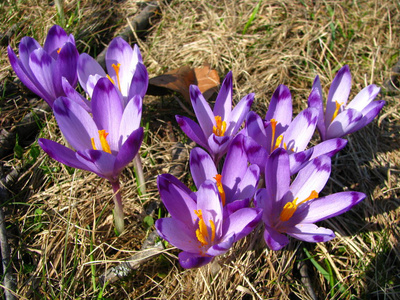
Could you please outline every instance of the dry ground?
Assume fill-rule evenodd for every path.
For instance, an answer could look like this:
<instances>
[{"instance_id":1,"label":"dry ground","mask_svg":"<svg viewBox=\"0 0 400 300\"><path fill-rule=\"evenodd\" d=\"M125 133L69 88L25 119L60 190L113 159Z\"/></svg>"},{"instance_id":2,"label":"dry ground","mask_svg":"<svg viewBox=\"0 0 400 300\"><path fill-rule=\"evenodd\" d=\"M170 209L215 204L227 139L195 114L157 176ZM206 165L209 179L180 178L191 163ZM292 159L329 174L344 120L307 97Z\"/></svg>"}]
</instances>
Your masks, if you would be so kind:
<instances>
[{"instance_id":1,"label":"dry ground","mask_svg":"<svg viewBox=\"0 0 400 300\"><path fill-rule=\"evenodd\" d=\"M159 1L160 8L151 20L151 28L141 34L138 43L151 77L184 65L200 66L207 62L223 77L229 70L233 71L236 102L248 93L255 92L256 98L253 109L264 116L274 89L280 84L286 84L292 92L296 113L304 108L314 77L319 74L326 95L336 71L345 64L349 65L353 76L352 97L366 85L374 83L382 87L380 97L388 102L377 120L364 129L348 137L349 145L334 158L332 176L324 192L331 193L346 190L362 191L369 197L350 212L322 224L335 230L337 238L325 244L311 244L294 241L283 250L275 252L265 249L260 228L210 265L197 270L183 270L176 261L177 249L170 249L148 261L122 280L103 285L99 278L104 272L138 251L151 230L142 221L158 198L155 182L157 174L167 173L174 164L171 152L177 141L186 141L174 120L174 114L186 114L173 97L147 97L144 102L143 125L148 124L147 138L141 150L149 193L141 197L137 195L132 165L125 170L121 179L123 188L127 230L117 238L112 225L112 193L109 183L87 172L70 169L49 158L38 147L34 139L38 136L61 141L55 120L49 112L40 123L41 129L37 136L20 139L13 152L2 158L1 165L2 176L18 169L16 181L8 186L9 197L2 202L12 253L12 268L17 279L17 293L21 298L38 299L243 299L313 299L313 292L318 299L399 299L400 289L400 149L400 110L399 106L400 90L396 88L397 78L392 69L399 59L400 29L399 3L392 1L289 1L262 1L253 21L248 22L259 0L209 1ZM0 8L1 55L0 59L1 101L1 128L9 131L28 113L35 110L39 101L16 80L6 55L6 47L8 43L15 49L23 36L30 35L42 43L49 28L60 20L53 2L35 0L3 1ZM133 1L65 0L64 7L68 32L74 34L80 51L96 56L142 7ZM187 162L182 160L180 177L190 185ZM151 212L154 218L165 213L161 208ZM313 265L312 260L325 269L325 275ZM395 85L389 88L390 78Z\"/></svg>"}]
</instances>

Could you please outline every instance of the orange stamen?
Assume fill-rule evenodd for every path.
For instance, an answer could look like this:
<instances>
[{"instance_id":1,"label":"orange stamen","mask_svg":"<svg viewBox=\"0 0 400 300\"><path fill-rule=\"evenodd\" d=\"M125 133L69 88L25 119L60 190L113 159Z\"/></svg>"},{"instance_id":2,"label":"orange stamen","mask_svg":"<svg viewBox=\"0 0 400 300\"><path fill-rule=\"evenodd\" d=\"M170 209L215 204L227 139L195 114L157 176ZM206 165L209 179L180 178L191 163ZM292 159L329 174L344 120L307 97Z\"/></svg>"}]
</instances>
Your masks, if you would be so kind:
<instances>
[{"instance_id":1,"label":"orange stamen","mask_svg":"<svg viewBox=\"0 0 400 300\"><path fill-rule=\"evenodd\" d=\"M216 180L217 184L217 186L219 193L221 197L221 201L223 206L225 206L226 195L224 190L223 187L221 180L222 180L222 175L218 174L213 178Z\"/></svg>"},{"instance_id":2,"label":"orange stamen","mask_svg":"<svg viewBox=\"0 0 400 300\"><path fill-rule=\"evenodd\" d=\"M103 151L111 154L111 150L109 145L106 139L109 133L108 133L104 130L99 130L98 133L99 133L99 137L102 148ZM94 150L97 150L95 143L94 138L91 138L91 140L92 146Z\"/></svg>"},{"instance_id":3,"label":"orange stamen","mask_svg":"<svg viewBox=\"0 0 400 300\"><path fill-rule=\"evenodd\" d=\"M336 118L342 105L342 104L337 101L335 101L336 105L336 108L331 120L331 122Z\"/></svg>"},{"instance_id":4,"label":"orange stamen","mask_svg":"<svg viewBox=\"0 0 400 300\"><path fill-rule=\"evenodd\" d=\"M213 133L218 136L224 136L226 129L226 122L222 120L221 116L215 116L216 126L213 126Z\"/></svg>"},{"instance_id":5,"label":"orange stamen","mask_svg":"<svg viewBox=\"0 0 400 300\"><path fill-rule=\"evenodd\" d=\"M208 229L203 218L203 217L201 209L197 210L193 210L199 219L198 225L199 227L196 231L196 236L198 240L201 244L201 246L204 246L209 244L209 240L207 239L209 238ZM211 220L209 220L211 229L211 242L213 242L215 238L215 233L216 231L214 222Z\"/></svg>"},{"instance_id":6,"label":"orange stamen","mask_svg":"<svg viewBox=\"0 0 400 300\"><path fill-rule=\"evenodd\" d=\"M288 221L293 215L297 209L299 205L300 205L308 201L313 199L318 198L318 193L314 190L309 194L311 195L299 203L298 204L296 203L298 199L299 198L296 198L291 202L286 203L280 215L280 220L283 221Z\"/></svg>"},{"instance_id":7,"label":"orange stamen","mask_svg":"<svg viewBox=\"0 0 400 300\"><path fill-rule=\"evenodd\" d=\"M118 88L121 92L120 80L119 73L120 67L120 63L116 64L118 65L112 64L112 67L116 73L117 80L118 84Z\"/></svg>"},{"instance_id":8,"label":"orange stamen","mask_svg":"<svg viewBox=\"0 0 400 300\"><path fill-rule=\"evenodd\" d=\"M61 48L58 48L57 53L59 54L61 50Z\"/></svg>"},{"instance_id":9,"label":"orange stamen","mask_svg":"<svg viewBox=\"0 0 400 300\"><path fill-rule=\"evenodd\" d=\"M272 131L271 146L271 151L269 152L273 152L274 148L275 149L274 145L276 129L277 121L275 119L271 119L270 122L271 127Z\"/></svg>"}]
</instances>

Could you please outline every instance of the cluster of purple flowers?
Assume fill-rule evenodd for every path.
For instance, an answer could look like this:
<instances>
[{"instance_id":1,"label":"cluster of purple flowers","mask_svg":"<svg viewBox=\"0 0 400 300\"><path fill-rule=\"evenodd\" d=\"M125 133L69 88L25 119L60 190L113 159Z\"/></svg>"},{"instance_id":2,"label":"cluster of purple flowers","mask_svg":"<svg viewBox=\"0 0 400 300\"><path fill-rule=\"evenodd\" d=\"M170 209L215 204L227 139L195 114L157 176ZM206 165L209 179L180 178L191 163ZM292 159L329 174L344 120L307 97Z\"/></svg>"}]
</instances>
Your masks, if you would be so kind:
<instances>
[{"instance_id":1,"label":"cluster of purple flowers","mask_svg":"<svg viewBox=\"0 0 400 300\"><path fill-rule=\"evenodd\" d=\"M190 154L190 169L197 191L193 191L171 174L160 175L157 180L160 197L171 216L156 220L155 226L160 236L184 252L179 253L180 264L185 268L199 267L208 263L216 256L226 253L234 243L247 235L262 221L265 229L264 237L269 249L279 250L289 243L288 235L306 242L325 242L335 237L332 230L314 225L319 221L344 213L366 197L363 193L349 191L318 197L330 177L332 157L348 143L342 137L365 126L375 118L384 105L384 101L373 101L380 89L372 84L363 90L347 105L351 84L351 76L348 66L343 66L332 82L324 110L321 85L317 75L308 100L308 106L292 120L292 98L288 88L281 84L275 91L264 119L251 110L254 94L247 95L232 110L232 72L227 73L212 110L197 86L190 86L190 96L198 123L184 116L176 116L176 120L183 131L202 148L194 148ZM115 221L118 232L123 230L123 215L121 197L119 191L119 176L124 167L136 157L143 138L143 129L140 125L143 98L147 90L148 75L137 45L133 49L122 38L115 38L108 48L106 58L107 74L93 58L76 50L74 38L58 26L53 26L50 30L43 48L31 37L21 39L18 58L9 46L8 52L11 65L22 82L51 106L60 129L72 149L46 139L39 139L39 144L49 156L71 167L91 171L111 182L115 195ZM320 132L321 143L308 147L316 128ZM86 99L75 90L78 81L91 100Z\"/></svg>"}]
</instances>

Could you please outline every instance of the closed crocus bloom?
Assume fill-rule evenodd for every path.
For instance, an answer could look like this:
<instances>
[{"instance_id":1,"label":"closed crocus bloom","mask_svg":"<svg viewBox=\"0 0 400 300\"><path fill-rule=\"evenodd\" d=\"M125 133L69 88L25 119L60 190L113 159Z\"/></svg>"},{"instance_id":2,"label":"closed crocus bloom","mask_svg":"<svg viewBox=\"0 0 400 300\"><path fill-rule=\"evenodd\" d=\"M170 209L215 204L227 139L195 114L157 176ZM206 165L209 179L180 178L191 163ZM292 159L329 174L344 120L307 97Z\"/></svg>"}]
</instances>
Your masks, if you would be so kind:
<instances>
[{"instance_id":1,"label":"closed crocus bloom","mask_svg":"<svg viewBox=\"0 0 400 300\"><path fill-rule=\"evenodd\" d=\"M163 174L158 177L157 181L161 199L172 217L157 219L155 226L160 236L179 249L184 250L179 255L179 261L182 267L187 268L193 268L202 266L208 263L216 256L226 253L235 242L250 233L258 223L261 217L260 211L255 208L242 208L231 214L225 218L223 207L218 189L214 181L208 180L202 183L198 191L194 193L185 187L174 177L168 174Z\"/></svg>"},{"instance_id":2,"label":"closed crocus bloom","mask_svg":"<svg viewBox=\"0 0 400 300\"><path fill-rule=\"evenodd\" d=\"M105 59L107 71L107 74L97 61L89 55L84 53L80 55L78 62L78 76L80 84L88 95L92 97L94 87L99 79L106 77L112 82L121 94L124 100L124 105L135 96L139 96L143 98L147 90L148 82L148 75L147 70L143 63L142 57L139 49L136 44L133 49L125 40L120 37L116 37L111 42L107 50Z\"/></svg>"},{"instance_id":3,"label":"closed crocus bloom","mask_svg":"<svg viewBox=\"0 0 400 300\"><path fill-rule=\"evenodd\" d=\"M340 69L335 77L329 90L325 112L324 110L321 84L318 75L314 81L312 91L308 100L309 107L316 107L319 111L319 118L317 127L320 133L321 138L323 141L344 136L354 132L362 128L371 122L379 113L385 103L383 100L373 101L381 89L373 84L366 87L358 93L350 103L347 103L351 87L351 75L349 67L346 65Z\"/></svg>"},{"instance_id":4,"label":"closed crocus bloom","mask_svg":"<svg viewBox=\"0 0 400 300\"><path fill-rule=\"evenodd\" d=\"M263 221L265 225L264 237L268 247L274 250L279 250L289 243L288 235L300 240L308 242L324 242L332 239L336 236L332 230L315 225L314 223L339 215L347 211L366 197L364 193L354 192L341 192L319 198L317 197L329 178L331 169L331 161L328 156L323 155L310 161L298 174L292 183L290 183L289 155L285 149L279 148L272 153L267 162L265 172L266 188L261 189L256 192L255 200L256 206L263 210Z\"/></svg>"},{"instance_id":5,"label":"closed crocus bloom","mask_svg":"<svg viewBox=\"0 0 400 300\"><path fill-rule=\"evenodd\" d=\"M212 111L210 107L197 86L190 85L190 96L192 104L197 120L199 124L188 118L183 116L176 116L177 122L186 135L202 147L206 149L217 165L219 160L227 151L228 147L240 128L244 120L246 115L249 111L254 98L254 94L250 94L244 97L236 106L232 111L232 73L229 72L223 82Z\"/></svg>"},{"instance_id":6,"label":"closed crocus bloom","mask_svg":"<svg viewBox=\"0 0 400 300\"><path fill-rule=\"evenodd\" d=\"M77 62L79 54L76 48L73 35L67 35L65 31L58 25L54 25L49 31L43 48L34 38L26 37L22 38L19 47L19 59L9 45L8 47L8 54L11 66L23 84L27 86L30 90L42 98L52 107L54 102L58 97L66 95L64 91L62 82L63 78L75 89L77 82Z\"/></svg>"},{"instance_id":7,"label":"closed crocus bloom","mask_svg":"<svg viewBox=\"0 0 400 300\"><path fill-rule=\"evenodd\" d=\"M123 219L122 204L119 192L119 176L124 167L131 162L139 150L143 137L143 128L139 127L142 112L141 99L138 95L124 108L120 94L115 87L106 77L99 80L93 91L92 106L92 116L80 105L66 97L59 97L54 104L54 114L58 124L65 138L75 151L53 141L41 138L38 143L50 157L68 166L90 171L110 181L116 194L116 225L119 232L123 231Z\"/></svg>"},{"instance_id":8,"label":"closed crocus bloom","mask_svg":"<svg viewBox=\"0 0 400 300\"><path fill-rule=\"evenodd\" d=\"M209 180L214 181L217 185L221 198L224 209L226 208L228 215L238 209L248 206L250 201L253 197L258 184L260 171L258 165L249 165L247 156L244 147L244 141L245 137L238 134L232 142L228 150L221 172L219 174L211 157L207 152L200 148L194 148L190 154L190 167L193 180L198 189L204 181Z\"/></svg>"}]
</instances>

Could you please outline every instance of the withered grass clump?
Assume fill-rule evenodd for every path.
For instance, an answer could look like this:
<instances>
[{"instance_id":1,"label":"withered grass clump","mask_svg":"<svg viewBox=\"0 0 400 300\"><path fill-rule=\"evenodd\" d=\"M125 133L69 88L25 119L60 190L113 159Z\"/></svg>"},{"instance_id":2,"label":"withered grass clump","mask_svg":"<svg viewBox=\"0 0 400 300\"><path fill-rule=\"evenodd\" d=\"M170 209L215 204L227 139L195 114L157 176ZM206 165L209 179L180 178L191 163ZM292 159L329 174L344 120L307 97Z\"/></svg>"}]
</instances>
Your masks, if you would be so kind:
<instances>
[{"instance_id":1,"label":"withered grass clump","mask_svg":"<svg viewBox=\"0 0 400 300\"><path fill-rule=\"evenodd\" d=\"M346 148L333 158L331 179L323 193L327 194L347 190L363 191L369 197L348 213L323 223L336 232L337 238L325 244L311 244L294 241L283 250L274 252L267 249L262 237L262 226L237 244L226 255L216 258L213 263L197 270L182 270L177 261L178 251L173 248L143 264L128 277L103 286L99 278L105 272L138 251L151 230L143 222L145 216L151 212L153 219L166 212L151 209L159 200L155 178L176 166L172 151L177 142L188 142L174 120L174 114L186 114L172 97L147 97L144 101L143 125L149 124L147 139L141 150L149 193L139 197L131 165L123 172L121 180L124 200L126 231L117 238L112 225L112 192L108 182L90 173L68 168L49 158L41 150L38 158L32 159L32 149L39 150L37 143L23 145L22 153L10 154L1 161L2 177L15 168L20 170L18 180L9 190L11 197L3 206L6 214L12 253L12 267L18 280L17 293L21 298L38 299L106 298L111 299L314 299L352 299L357 298L396 299L400 291L400 196L400 127L399 90L387 90L392 68L399 59L400 19L398 4L391 1L338 2L332 1L262 1L253 21L249 22L258 0L226 1L159 1L160 7L150 29L138 42L151 78L167 71L186 65L197 67L209 63L223 78L230 69L234 74L235 103L252 91L257 95L252 109L264 117L272 93L279 84L286 84L292 92L295 114L305 107L314 76L319 75L326 95L336 72L342 65L349 64L353 78L351 98L366 85L373 83L382 88L379 97L387 103L377 120L362 130L349 136ZM46 2L26 0L0 4L1 58L0 62L2 129L9 130L37 104L31 93L18 82L8 62L6 47L8 43L15 49L23 36L30 35L42 43L49 28L59 20L55 7ZM129 1L110 1L64 0L67 31L75 35L79 50L96 56L141 8ZM49 113L39 136L62 142L55 120ZM191 185L188 162L184 160L180 162L180 179Z\"/></svg>"}]
</instances>

